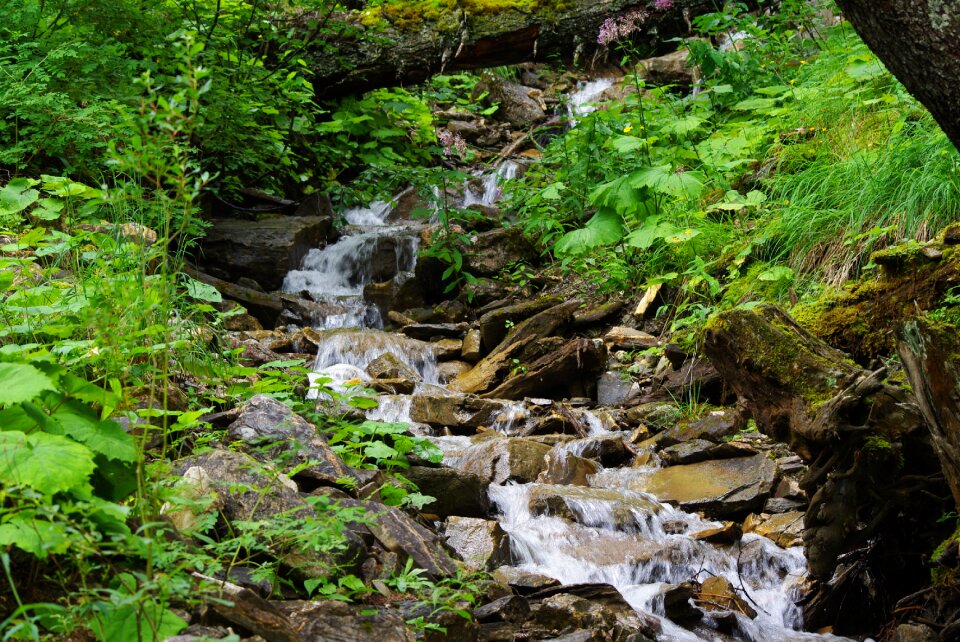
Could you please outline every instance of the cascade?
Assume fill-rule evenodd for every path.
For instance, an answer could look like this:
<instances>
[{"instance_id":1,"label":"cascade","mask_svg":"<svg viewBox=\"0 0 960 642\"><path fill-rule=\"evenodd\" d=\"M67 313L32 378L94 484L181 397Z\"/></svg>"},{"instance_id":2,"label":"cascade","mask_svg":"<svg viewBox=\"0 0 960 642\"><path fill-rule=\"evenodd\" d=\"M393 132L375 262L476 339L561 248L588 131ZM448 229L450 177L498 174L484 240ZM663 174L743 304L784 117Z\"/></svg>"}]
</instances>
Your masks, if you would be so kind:
<instances>
[{"instance_id":1,"label":"cascade","mask_svg":"<svg viewBox=\"0 0 960 642\"><path fill-rule=\"evenodd\" d=\"M721 525L664 503L645 490L645 480L658 465L654 457L645 466L599 469L583 487L538 483L490 485L489 496L499 513L498 520L509 536L516 566L569 584L590 582L613 585L635 609L661 619L663 641L720 639L709 615L692 629L682 628L665 617L663 591L665 585L720 575L740 590L758 615L754 620L738 613L736 635L722 638L773 642L783 640L840 640L835 636L799 632L802 615L795 601L805 576L805 561L801 547L782 549L765 537L746 533L738 544L720 545L694 539L693 533ZM414 393L452 394L441 387L437 364L429 344L377 329L383 325L375 308L363 300L363 286L377 276L373 263L385 239L391 239L398 250L394 272L413 270L420 226L389 224L390 203L380 202L343 212L349 226L339 242L310 252L300 270L290 272L284 284L286 291L308 291L314 299L343 309L324 321L312 379L325 378L340 391L348 380L368 380L366 365L384 353L392 353L422 378ZM379 406L366 414L372 420L410 423L412 431L430 437L443 452L445 465L465 467L479 446L468 436L441 436L410 420L413 395L380 395ZM613 434L600 416L586 409L572 408L570 413L580 421L586 436L561 442L553 448L555 456L581 455L594 443ZM465 186L463 205L496 203L503 181L517 175L517 164L506 163ZM523 402L510 403L490 428L506 436L523 434L532 414ZM590 112L590 102L614 83L609 78L584 83L567 106L572 119ZM532 510L538 496L561 495L573 518Z\"/></svg>"}]
</instances>

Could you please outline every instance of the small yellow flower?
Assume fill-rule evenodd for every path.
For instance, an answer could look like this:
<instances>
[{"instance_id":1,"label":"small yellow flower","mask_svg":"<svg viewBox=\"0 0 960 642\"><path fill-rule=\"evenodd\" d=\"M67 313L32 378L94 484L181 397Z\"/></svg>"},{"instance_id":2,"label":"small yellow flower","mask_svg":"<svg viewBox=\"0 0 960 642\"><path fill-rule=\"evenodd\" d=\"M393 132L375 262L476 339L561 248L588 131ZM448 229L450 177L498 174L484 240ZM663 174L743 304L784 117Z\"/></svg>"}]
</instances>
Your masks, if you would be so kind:
<instances>
[{"instance_id":1,"label":"small yellow flower","mask_svg":"<svg viewBox=\"0 0 960 642\"><path fill-rule=\"evenodd\" d=\"M632 131L633 130L633 126L631 125L627 125L627 126L623 128L623 132L626 133L628 133Z\"/></svg>"},{"instance_id":2,"label":"small yellow flower","mask_svg":"<svg viewBox=\"0 0 960 642\"><path fill-rule=\"evenodd\" d=\"M796 80L795 79L791 79L788 83L792 85L795 84Z\"/></svg>"}]
</instances>

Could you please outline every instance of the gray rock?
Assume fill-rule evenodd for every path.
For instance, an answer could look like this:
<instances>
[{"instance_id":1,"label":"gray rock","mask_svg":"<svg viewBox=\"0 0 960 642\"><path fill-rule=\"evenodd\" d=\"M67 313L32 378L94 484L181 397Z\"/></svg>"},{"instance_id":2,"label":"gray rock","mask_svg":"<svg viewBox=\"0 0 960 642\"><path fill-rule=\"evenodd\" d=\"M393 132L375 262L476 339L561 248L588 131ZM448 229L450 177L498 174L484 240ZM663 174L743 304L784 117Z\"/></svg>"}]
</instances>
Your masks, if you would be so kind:
<instances>
[{"instance_id":1,"label":"gray rock","mask_svg":"<svg viewBox=\"0 0 960 642\"><path fill-rule=\"evenodd\" d=\"M511 566L502 566L494 571L492 575L496 581L510 586L515 592L522 595L526 595L550 588L557 587L560 585L559 581L553 578L524 570Z\"/></svg>"},{"instance_id":2,"label":"gray rock","mask_svg":"<svg viewBox=\"0 0 960 642\"><path fill-rule=\"evenodd\" d=\"M437 467L412 466L402 474L417 486L421 493L434 497L435 501L426 506L426 510L442 518L454 515L459 516L483 518L489 515L489 502L487 496L487 484L477 475L453 468Z\"/></svg>"},{"instance_id":3,"label":"gray rock","mask_svg":"<svg viewBox=\"0 0 960 642\"><path fill-rule=\"evenodd\" d=\"M470 327L465 323L440 323L436 324L416 323L404 327L402 331L406 336L423 341L431 341L436 339L449 338L462 338Z\"/></svg>"},{"instance_id":4,"label":"gray rock","mask_svg":"<svg viewBox=\"0 0 960 642\"><path fill-rule=\"evenodd\" d=\"M465 361L472 363L476 363L482 356L481 345L481 334L479 329L470 329L464 336L461 352L461 358Z\"/></svg>"},{"instance_id":5,"label":"gray rock","mask_svg":"<svg viewBox=\"0 0 960 642\"><path fill-rule=\"evenodd\" d=\"M397 612L386 609L375 610L366 605L353 605L338 601L306 601L290 600L273 603L292 625L296 635L294 639L303 642L370 642L373 631L377 642L414 642L414 635L407 627L402 616ZM267 637L271 640L279 638Z\"/></svg>"},{"instance_id":6,"label":"gray rock","mask_svg":"<svg viewBox=\"0 0 960 642\"><path fill-rule=\"evenodd\" d=\"M464 270L476 276L487 277L496 277L505 268L512 263L523 262L532 263L538 259L538 252L532 243L525 238L521 229L517 227L507 227L480 233L473 237L472 244L468 247L462 248L465 253Z\"/></svg>"},{"instance_id":7,"label":"gray rock","mask_svg":"<svg viewBox=\"0 0 960 642\"><path fill-rule=\"evenodd\" d=\"M667 447L684 442L696 439L701 439L717 443L721 442L724 437L730 437L734 435L744 427L745 422L741 414L733 409L720 409L712 411L697 419L681 421L661 435L658 442L661 447Z\"/></svg>"},{"instance_id":8,"label":"gray rock","mask_svg":"<svg viewBox=\"0 0 960 642\"><path fill-rule=\"evenodd\" d=\"M640 386L628 376L624 377L621 372L607 371L599 377L597 385L597 403L606 406L615 406L628 405L632 399L640 398Z\"/></svg>"},{"instance_id":9,"label":"gray rock","mask_svg":"<svg viewBox=\"0 0 960 642\"><path fill-rule=\"evenodd\" d=\"M530 509L533 514L561 517L586 525L592 525L597 507L602 507L603 511L618 528L631 528L637 525L637 515L649 515L658 513L662 507L657 503L637 494L629 494L618 490L581 486L539 484L530 491Z\"/></svg>"},{"instance_id":10,"label":"gray rock","mask_svg":"<svg viewBox=\"0 0 960 642\"><path fill-rule=\"evenodd\" d=\"M511 562L509 537L496 521L465 517L451 516L447 521L443 536L448 546L471 568L477 570L491 570L497 567Z\"/></svg>"},{"instance_id":11,"label":"gray rock","mask_svg":"<svg viewBox=\"0 0 960 642\"><path fill-rule=\"evenodd\" d=\"M321 247L326 243L333 229L333 216L301 216L291 217L279 216L257 220L235 219L215 219L200 243L200 250L205 271L218 271L228 280L243 277L251 278L267 290L279 289L287 273L300 267L301 262L310 249Z\"/></svg>"},{"instance_id":12,"label":"gray rock","mask_svg":"<svg viewBox=\"0 0 960 642\"><path fill-rule=\"evenodd\" d=\"M564 302L560 297L539 297L532 300L496 308L483 313L479 320L479 332L482 340L482 344L487 350L491 350L503 340L510 328L536 314Z\"/></svg>"},{"instance_id":13,"label":"gray rock","mask_svg":"<svg viewBox=\"0 0 960 642\"><path fill-rule=\"evenodd\" d=\"M533 482L546 467L545 457L552 450L549 446L525 439L509 438L494 438L482 442L473 446L465 452L459 467L480 477L485 483L502 484L511 481L522 483Z\"/></svg>"},{"instance_id":14,"label":"gray rock","mask_svg":"<svg viewBox=\"0 0 960 642\"><path fill-rule=\"evenodd\" d=\"M446 384L451 382L468 372L473 368L472 364L458 360L441 361L437 365L438 376L441 383Z\"/></svg>"},{"instance_id":15,"label":"gray rock","mask_svg":"<svg viewBox=\"0 0 960 642\"><path fill-rule=\"evenodd\" d=\"M901 624L896 628L893 636L890 642L936 642L941 639L931 628L923 624L916 624L909 623L905 624Z\"/></svg>"},{"instance_id":16,"label":"gray rock","mask_svg":"<svg viewBox=\"0 0 960 642\"><path fill-rule=\"evenodd\" d=\"M491 426L499 421L509 421L514 407L502 401L494 399L484 399L471 395L420 394L413 397L410 413L411 420L438 428L447 428L454 432L464 434L473 434L479 426Z\"/></svg>"},{"instance_id":17,"label":"gray rock","mask_svg":"<svg viewBox=\"0 0 960 642\"><path fill-rule=\"evenodd\" d=\"M641 490L652 493L662 501L676 504L689 511L702 511L713 517L725 517L760 510L770 493L776 473L775 464L761 454L750 457L741 457L673 466L656 470L648 477L640 482Z\"/></svg>"},{"instance_id":18,"label":"gray rock","mask_svg":"<svg viewBox=\"0 0 960 642\"><path fill-rule=\"evenodd\" d=\"M289 407L270 397L257 394L242 406L238 418L227 427L227 434L231 439L243 442L245 451L269 461L280 461L284 470L298 469L297 475L328 484L336 484L338 480L352 477L351 473L312 424L293 412Z\"/></svg>"},{"instance_id":19,"label":"gray rock","mask_svg":"<svg viewBox=\"0 0 960 642\"><path fill-rule=\"evenodd\" d=\"M693 463L710 459L720 459L747 456L756 454L755 450L744 445L732 443L716 443L702 439L695 439L664 448L659 454L666 464L673 465Z\"/></svg>"},{"instance_id":20,"label":"gray rock","mask_svg":"<svg viewBox=\"0 0 960 642\"><path fill-rule=\"evenodd\" d=\"M415 369L403 361L396 355L390 352L386 352L374 359L367 365L366 371L373 379L405 379L409 381L420 381L422 378Z\"/></svg>"},{"instance_id":21,"label":"gray rock","mask_svg":"<svg viewBox=\"0 0 960 642\"><path fill-rule=\"evenodd\" d=\"M547 468L538 478L538 483L584 486L588 486L588 477L597 473L600 467L597 463L561 449L553 449L547 456Z\"/></svg>"},{"instance_id":22,"label":"gray rock","mask_svg":"<svg viewBox=\"0 0 960 642\"><path fill-rule=\"evenodd\" d=\"M521 399L528 396L552 398L556 399L577 396L578 391L582 393L588 384L602 368L606 360L606 352L601 342L582 338L570 340L561 347L535 360L499 385L483 396L504 399Z\"/></svg>"}]
</instances>

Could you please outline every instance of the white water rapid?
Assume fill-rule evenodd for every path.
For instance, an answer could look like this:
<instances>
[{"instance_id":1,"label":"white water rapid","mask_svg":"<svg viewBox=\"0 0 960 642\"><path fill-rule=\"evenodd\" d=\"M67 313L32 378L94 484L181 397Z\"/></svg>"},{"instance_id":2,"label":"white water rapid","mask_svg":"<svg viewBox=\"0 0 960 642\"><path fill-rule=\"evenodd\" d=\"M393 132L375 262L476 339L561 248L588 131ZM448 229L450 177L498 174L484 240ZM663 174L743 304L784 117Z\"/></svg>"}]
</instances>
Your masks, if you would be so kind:
<instances>
[{"instance_id":1,"label":"white water rapid","mask_svg":"<svg viewBox=\"0 0 960 642\"><path fill-rule=\"evenodd\" d=\"M840 639L833 636L799 632L802 614L794 602L807 573L801 547L783 549L764 537L747 533L737 544L712 544L694 538L692 534L721 525L660 502L645 490L644 480L657 466L655 456L644 466L600 469L587 477L587 485L517 484L491 485L489 493L502 527L509 535L515 564L523 570L554 578L564 584L603 583L614 586L633 607L661 620L663 642L707 640L746 640L757 642ZM323 323L313 379L331 380L328 385L342 391L349 381L368 381L367 364L385 353L392 353L422 379L414 393L454 395L441 387L437 364L430 344L374 329L382 325L376 308L363 300L363 286L378 276L386 244L394 253L393 274L414 269L419 227L389 223L390 203L375 203L367 208L356 208L342 213L350 226L338 243L310 252L301 269L288 274L284 286L287 291L308 291L315 300L330 305L333 312ZM719 575L731 583L757 614L755 620L737 613L733 631L720 635L709 613L692 629L683 628L664 617L663 587L692 580L700 581ZM448 466L468 466L473 454L486 443L466 436L439 436L409 421L413 395L382 395L369 419L411 423L411 430L434 438ZM609 417L581 408L569 408L585 437L559 439L550 456L562 462L575 455L596 459L604 441L625 435L612 431ZM493 205L499 196L503 180L515 175L518 167L511 162L465 186L465 204ZM506 436L526 435L534 414L525 402L509 403L490 428ZM614 82L603 78L586 84L570 101L570 116L581 116L593 108L588 104ZM557 502L540 502L541 497L559 497L569 510L562 515L550 512Z\"/></svg>"}]
</instances>

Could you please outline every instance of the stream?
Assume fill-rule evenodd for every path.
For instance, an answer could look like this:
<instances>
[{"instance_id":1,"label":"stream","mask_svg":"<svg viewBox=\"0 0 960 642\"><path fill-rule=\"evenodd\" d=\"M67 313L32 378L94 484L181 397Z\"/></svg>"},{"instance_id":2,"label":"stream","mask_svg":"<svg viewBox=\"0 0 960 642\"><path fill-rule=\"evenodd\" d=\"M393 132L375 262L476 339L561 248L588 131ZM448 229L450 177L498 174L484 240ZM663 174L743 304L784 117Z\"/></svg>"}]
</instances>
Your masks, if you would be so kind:
<instances>
[{"instance_id":1,"label":"stream","mask_svg":"<svg viewBox=\"0 0 960 642\"><path fill-rule=\"evenodd\" d=\"M802 613L795 603L806 576L802 547L782 548L766 537L749 533L733 544L712 544L693 537L695 533L722 525L661 502L647 490L646 479L659 467L656 455L644 465L600 469L588 476L586 486L522 483L490 484L489 495L501 527L509 536L516 568L557 579L563 584L602 583L614 586L635 610L660 619L663 640L751 640L776 642L786 640L840 640L836 636L800 632ZM350 209L342 213L348 224L338 242L310 252L300 269L289 273L283 286L288 292L308 291L314 299L337 307L338 313L329 315L318 329L323 339L316 358L314 379L328 377L336 388L351 380L370 380L365 367L382 354L391 353L420 376L413 395L380 395L379 407L368 412L368 419L409 423L413 432L430 437L444 451L444 464L470 471L483 440L460 435L442 435L410 418L411 406L416 395L459 395L445 388L431 344L386 331L378 308L363 299L363 288L384 273L408 273L414 269L423 223L391 220L392 203L378 202L367 207ZM726 624L708 615L690 628L683 628L664 616L664 589L694 579L701 581L712 576L724 577L745 599L757 617L725 612ZM564 462L566 454L586 454L603 441L630 435L612 430L600 409L574 407L569 410L580 423L585 437L558 439L550 456ZM496 203L503 180L516 175L517 165L508 162L465 187L464 205ZM510 401L489 428L507 436L522 434L532 416L526 403ZM565 514L532 509L542 496L560 496L570 510ZM582 94L571 99L571 114L581 113L587 101ZM596 95L610 84L589 82L583 89ZM732 633L729 618L736 617Z\"/></svg>"}]
</instances>

